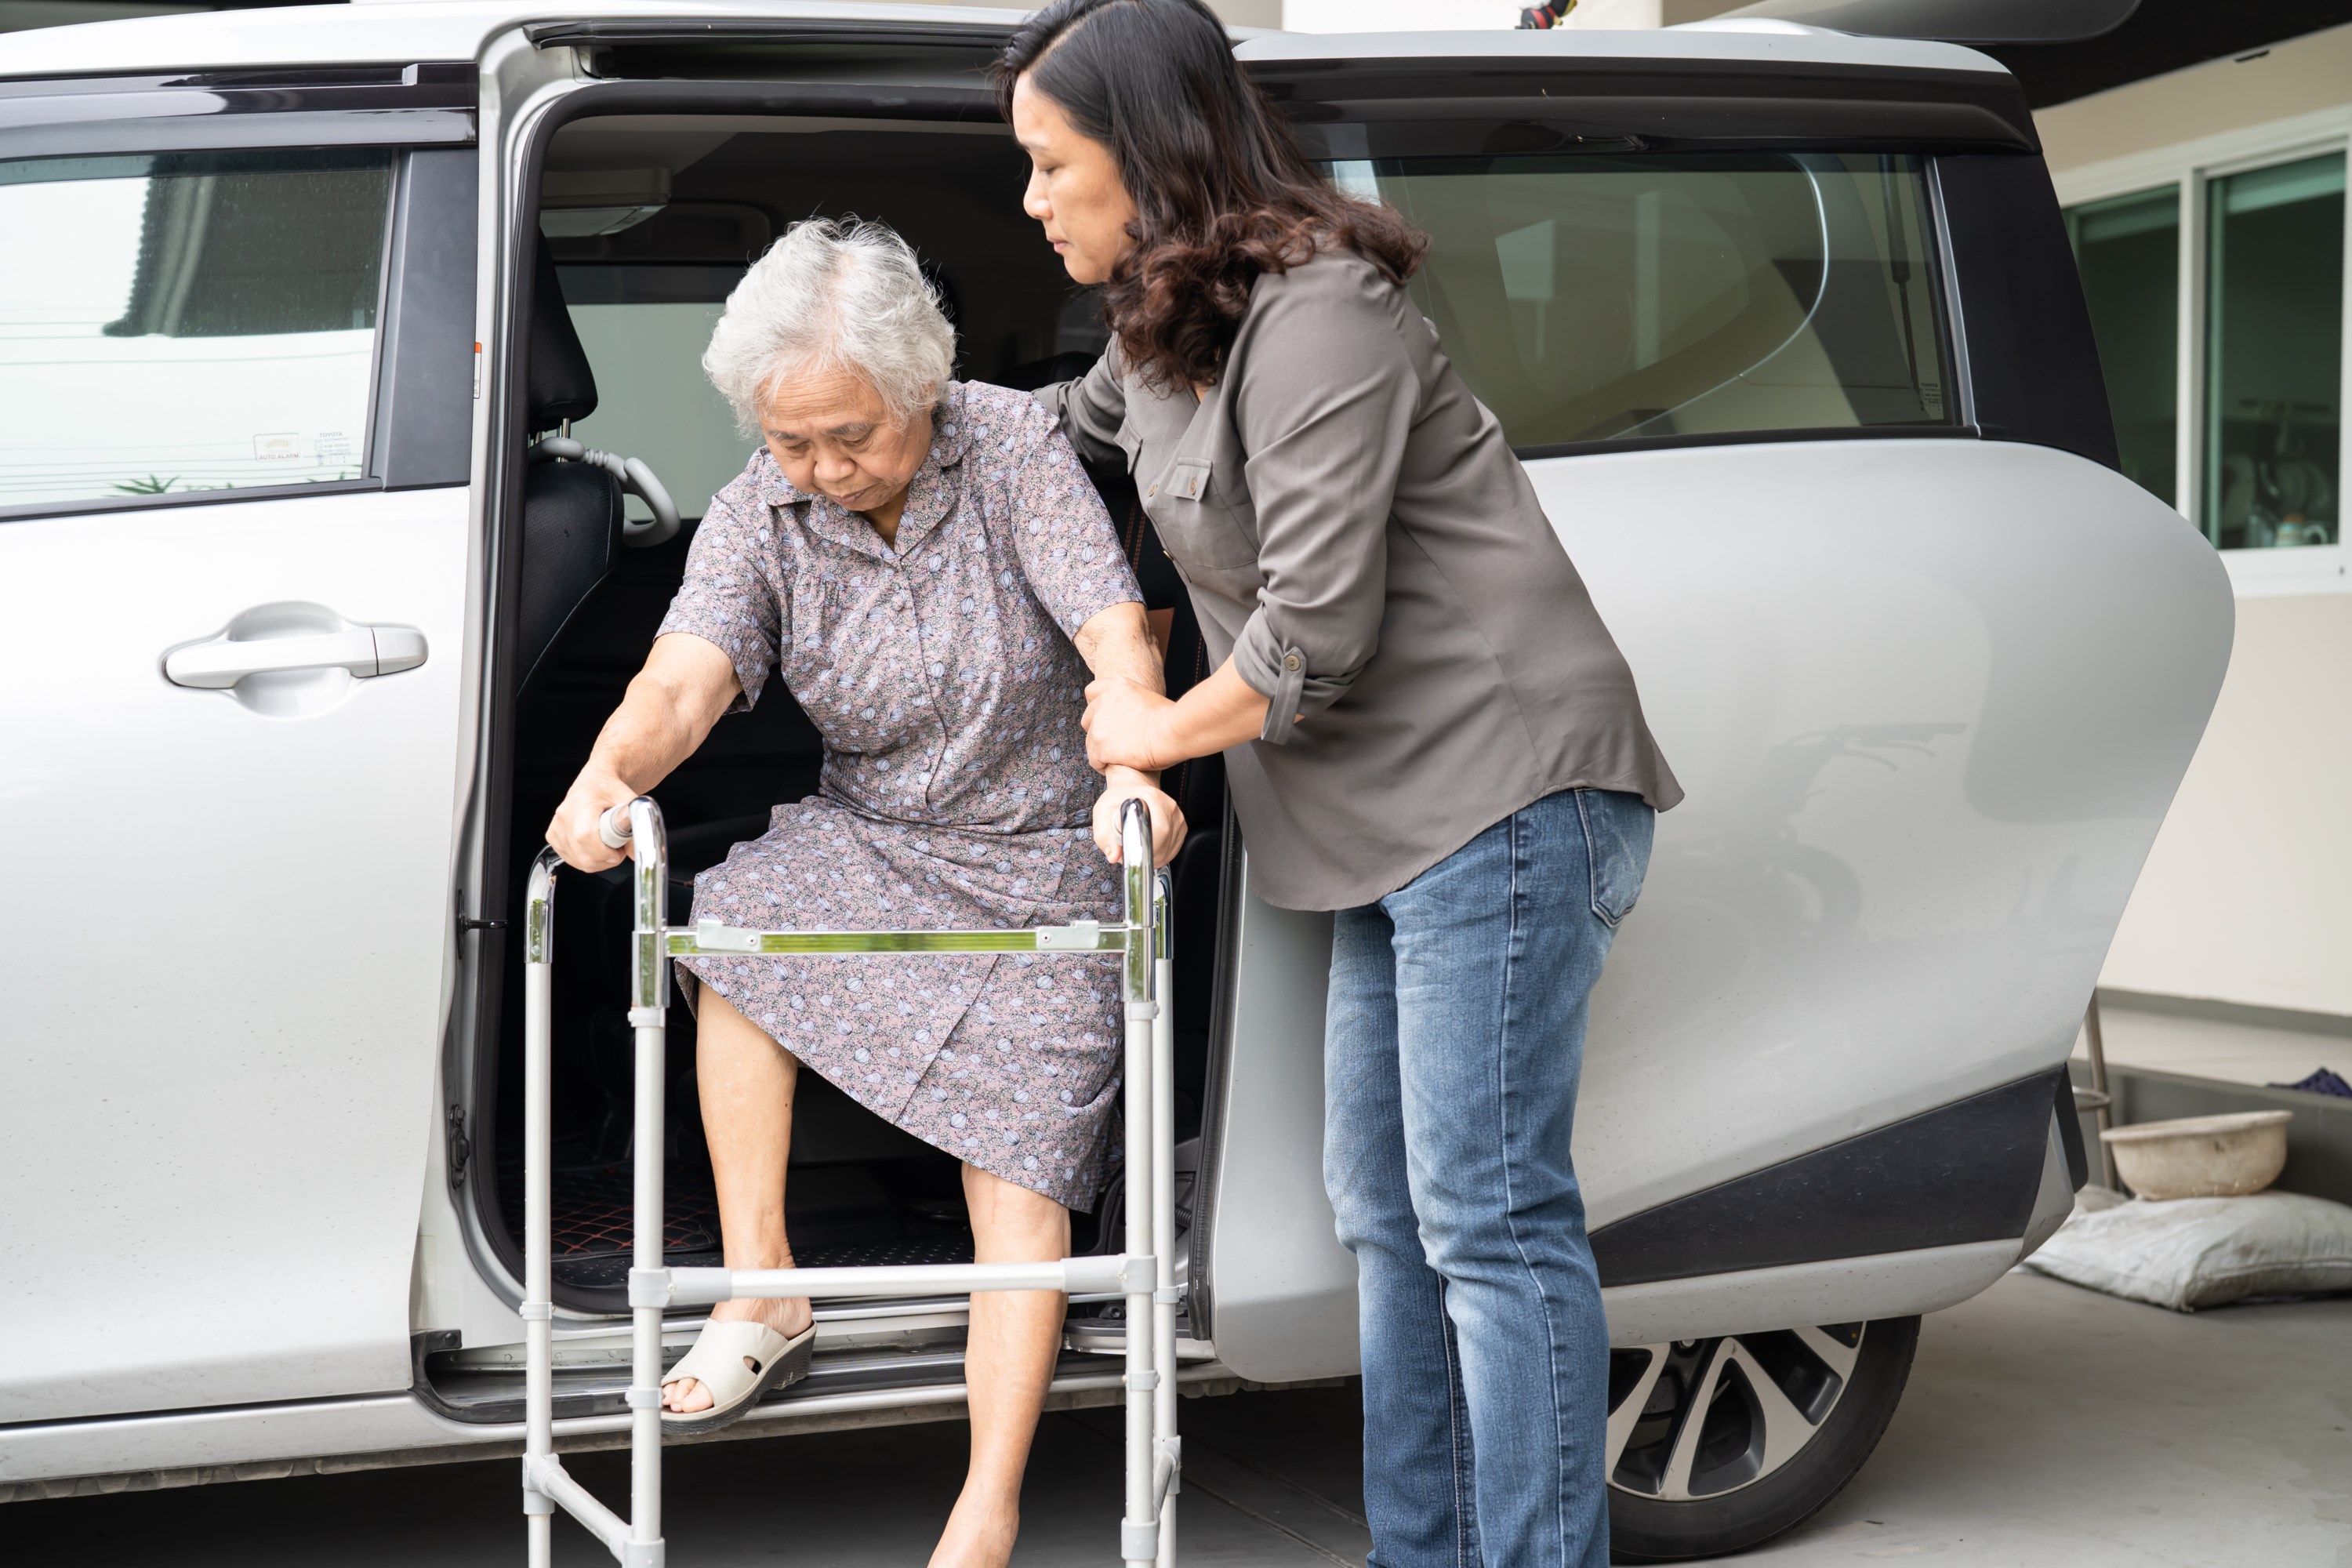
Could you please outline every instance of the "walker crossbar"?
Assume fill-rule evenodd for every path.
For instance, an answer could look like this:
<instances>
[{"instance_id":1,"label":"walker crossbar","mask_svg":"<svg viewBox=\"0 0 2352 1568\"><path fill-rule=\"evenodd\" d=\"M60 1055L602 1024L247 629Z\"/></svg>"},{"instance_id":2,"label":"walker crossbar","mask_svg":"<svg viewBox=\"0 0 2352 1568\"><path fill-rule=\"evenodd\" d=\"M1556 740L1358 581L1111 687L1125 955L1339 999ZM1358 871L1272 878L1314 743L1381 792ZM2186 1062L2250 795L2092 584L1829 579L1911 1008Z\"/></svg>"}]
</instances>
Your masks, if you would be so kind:
<instances>
[{"instance_id":1,"label":"walker crossbar","mask_svg":"<svg viewBox=\"0 0 2352 1568\"><path fill-rule=\"evenodd\" d=\"M550 1082L554 850L542 850L530 870L525 929L525 1281L520 1311L527 1341L527 1426L523 1484L530 1568L550 1568L552 1513L559 1505L592 1531L626 1568L662 1568L665 1552L659 1510L664 1310L747 1299L880 1298L1009 1290L1122 1293L1126 1300L1126 1492L1119 1561L1173 1568L1173 1502L1181 1463L1176 1429L1172 1043L1165 879L1155 876L1149 815L1139 802L1124 802L1120 816L1124 920L1030 929L866 932L749 931L706 921L687 928L666 924L666 834L656 804L642 796L599 824L607 844L635 843L630 1022L635 1031L634 1250L627 1288L633 1320L632 1377L625 1400L632 1414L630 1511L621 1518L566 1473L553 1447ZM664 1071L669 961L675 957L809 954L852 956L909 952L1120 953L1125 1008L1125 1247L1120 1254L1027 1263L790 1269L676 1268L663 1262Z\"/></svg>"}]
</instances>

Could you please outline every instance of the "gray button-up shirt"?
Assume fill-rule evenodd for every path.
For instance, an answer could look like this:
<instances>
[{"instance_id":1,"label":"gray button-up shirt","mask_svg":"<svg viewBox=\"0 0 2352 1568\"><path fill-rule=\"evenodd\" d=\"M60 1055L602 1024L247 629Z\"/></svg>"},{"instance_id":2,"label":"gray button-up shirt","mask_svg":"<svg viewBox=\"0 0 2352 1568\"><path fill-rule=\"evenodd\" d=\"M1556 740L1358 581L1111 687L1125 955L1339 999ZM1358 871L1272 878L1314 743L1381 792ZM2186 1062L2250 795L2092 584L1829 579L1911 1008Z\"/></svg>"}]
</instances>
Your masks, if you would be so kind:
<instances>
[{"instance_id":1,"label":"gray button-up shirt","mask_svg":"<svg viewBox=\"0 0 2352 1568\"><path fill-rule=\"evenodd\" d=\"M1339 251L1259 280L1219 382L1205 395L1154 393L1124 367L1115 345L1086 377L1038 392L1075 442L1100 460L1123 452L1166 550L1189 585L1213 663L1232 658L1239 676L1272 701L1262 738L1227 752L1229 784L1261 895L1279 906L1324 910L1368 903L1397 889L1505 816L1552 792L1580 786L1634 793L1664 810L1682 794L1647 728L1633 678L1492 414L1469 393L1410 297L1353 252Z\"/></svg>"}]
</instances>

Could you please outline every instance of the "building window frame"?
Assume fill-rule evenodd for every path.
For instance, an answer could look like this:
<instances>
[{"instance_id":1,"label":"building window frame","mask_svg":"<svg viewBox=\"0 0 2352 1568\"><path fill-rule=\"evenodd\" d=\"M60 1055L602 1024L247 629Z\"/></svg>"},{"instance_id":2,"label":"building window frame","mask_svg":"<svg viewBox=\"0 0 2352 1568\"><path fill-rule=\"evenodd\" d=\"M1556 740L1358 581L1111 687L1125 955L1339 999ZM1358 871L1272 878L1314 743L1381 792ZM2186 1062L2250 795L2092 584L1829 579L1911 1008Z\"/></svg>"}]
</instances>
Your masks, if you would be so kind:
<instances>
[{"instance_id":1,"label":"building window frame","mask_svg":"<svg viewBox=\"0 0 2352 1568\"><path fill-rule=\"evenodd\" d=\"M2185 518L2202 528L2200 510L2207 483L2204 417L2209 315L2209 191L2217 178L2336 153L2352 161L2352 104L2172 144L2052 174L2062 209L2122 195L2176 189L2179 211L2175 395L2176 505ZM2284 549L2231 549L2219 552L2239 597L2352 592L2352 546L2339 542ZM2345 336L2339 371L2339 419L2352 417L2352 201L2346 202ZM2352 461L2340 462L2339 486L2352 475Z\"/></svg>"}]
</instances>

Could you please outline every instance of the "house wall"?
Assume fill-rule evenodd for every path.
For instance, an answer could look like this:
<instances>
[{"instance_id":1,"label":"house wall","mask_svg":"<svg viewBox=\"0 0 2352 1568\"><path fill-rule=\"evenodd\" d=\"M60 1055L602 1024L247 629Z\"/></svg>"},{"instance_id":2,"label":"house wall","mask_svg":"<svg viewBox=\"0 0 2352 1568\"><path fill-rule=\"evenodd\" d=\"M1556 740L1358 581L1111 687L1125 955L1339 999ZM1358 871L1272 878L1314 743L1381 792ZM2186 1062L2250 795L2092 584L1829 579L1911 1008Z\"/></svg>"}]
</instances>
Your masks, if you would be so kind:
<instances>
[{"instance_id":1,"label":"house wall","mask_svg":"<svg viewBox=\"0 0 2352 1568\"><path fill-rule=\"evenodd\" d=\"M2352 594L2241 597L2231 664L2210 724L2144 868L2101 975L2105 987L2309 1012L2352 1016Z\"/></svg>"},{"instance_id":2,"label":"house wall","mask_svg":"<svg viewBox=\"0 0 2352 1568\"><path fill-rule=\"evenodd\" d=\"M2053 171L2069 171L2221 132L2243 130L2352 102L2352 26L2344 26L2274 46L2258 58L2213 61L2042 110L2034 117Z\"/></svg>"},{"instance_id":3,"label":"house wall","mask_svg":"<svg viewBox=\"0 0 2352 1568\"><path fill-rule=\"evenodd\" d=\"M2156 842L2110 952L2101 984L2126 991L2339 1016L2352 1015L2352 582L2341 545L2327 550L2224 552L2239 591L2237 635L2231 668L2205 738ZM2214 61L2046 110L2035 117L2063 201L2087 199L2177 176L2182 165L2227 165L2333 135L2338 145L2352 121L2352 26L2279 44L2256 59Z\"/></svg>"}]
</instances>

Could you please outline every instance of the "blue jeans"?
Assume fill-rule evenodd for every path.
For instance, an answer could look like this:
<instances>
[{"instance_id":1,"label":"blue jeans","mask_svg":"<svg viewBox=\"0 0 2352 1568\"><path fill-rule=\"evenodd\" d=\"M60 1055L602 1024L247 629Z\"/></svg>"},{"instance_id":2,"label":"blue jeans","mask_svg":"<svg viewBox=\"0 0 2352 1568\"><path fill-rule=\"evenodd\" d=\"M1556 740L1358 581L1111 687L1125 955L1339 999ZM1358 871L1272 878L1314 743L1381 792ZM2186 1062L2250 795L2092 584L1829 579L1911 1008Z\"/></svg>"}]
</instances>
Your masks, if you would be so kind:
<instances>
[{"instance_id":1,"label":"blue jeans","mask_svg":"<svg viewBox=\"0 0 2352 1568\"><path fill-rule=\"evenodd\" d=\"M1325 1175L1339 1237L1359 1259L1366 1507L1374 1542L1370 1568L1606 1568L1608 1539L1603 1458L1608 1338L1570 1143L1591 988L1646 872L1655 814L1634 795L1576 789L1548 796L1500 821L1396 893L1337 914L1327 1027Z\"/></svg>"}]
</instances>

